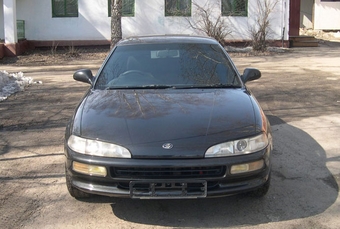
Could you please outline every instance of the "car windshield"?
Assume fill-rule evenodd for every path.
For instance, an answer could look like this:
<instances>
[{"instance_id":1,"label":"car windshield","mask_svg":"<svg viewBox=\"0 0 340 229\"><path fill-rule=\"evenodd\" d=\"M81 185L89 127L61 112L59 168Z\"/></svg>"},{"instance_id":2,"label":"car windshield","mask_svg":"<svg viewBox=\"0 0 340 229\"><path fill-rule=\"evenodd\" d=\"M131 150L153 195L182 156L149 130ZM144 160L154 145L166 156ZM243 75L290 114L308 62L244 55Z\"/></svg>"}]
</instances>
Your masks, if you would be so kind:
<instances>
[{"instance_id":1,"label":"car windshield","mask_svg":"<svg viewBox=\"0 0 340 229\"><path fill-rule=\"evenodd\" d=\"M195 44L186 43L182 44L142 44L119 46L116 48L100 72L95 87L97 89L118 89L131 88L135 89L142 88L205 88L241 87L242 85L231 63L219 45L215 44Z\"/></svg>"}]
</instances>

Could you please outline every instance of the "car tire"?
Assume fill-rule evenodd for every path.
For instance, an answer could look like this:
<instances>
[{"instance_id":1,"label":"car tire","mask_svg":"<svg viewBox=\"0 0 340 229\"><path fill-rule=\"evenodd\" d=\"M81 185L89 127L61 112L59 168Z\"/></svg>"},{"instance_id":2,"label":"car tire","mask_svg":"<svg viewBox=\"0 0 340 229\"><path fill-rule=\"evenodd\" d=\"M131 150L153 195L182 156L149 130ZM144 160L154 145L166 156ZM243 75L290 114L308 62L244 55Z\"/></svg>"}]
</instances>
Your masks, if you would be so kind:
<instances>
[{"instance_id":1,"label":"car tire","mask_svg":"<svg viewBox=\"0 0 340 229\"><path fill-rule=\"evenodd\" d=\"M82 199L91 197L92 195L88 193L82 191L72 186L72 178L68 173L67 169L65 167L66 184L69 194L73 197L77 199Z\"/></svg>"},{"instance_id":2,"label":"car tire","mask_svg":"<svg viewBox=\"0 0 340 229\"><path fill-rule=\"evenodd\" d=\"M250 196L259 198L264 197L267 193L269 189L270 185L270 175L268 179L260 188L259 188L250 192L249 193Z\"/></svg>"}]
</instances>

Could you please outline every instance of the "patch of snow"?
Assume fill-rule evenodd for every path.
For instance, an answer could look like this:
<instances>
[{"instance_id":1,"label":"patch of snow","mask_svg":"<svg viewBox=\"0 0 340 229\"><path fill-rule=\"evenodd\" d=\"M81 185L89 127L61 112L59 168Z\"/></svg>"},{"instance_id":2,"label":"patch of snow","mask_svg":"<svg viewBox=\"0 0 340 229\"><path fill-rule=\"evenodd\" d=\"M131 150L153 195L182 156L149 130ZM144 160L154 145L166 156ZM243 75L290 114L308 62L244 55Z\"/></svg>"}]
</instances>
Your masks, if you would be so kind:
<instances>
[{"instance_id":1,"label":"patch of snow","mask_svg":"<svg viewBox=\"0 0 340 229\"><path fill-rule=\"evenodd\" d=\"M252 47L246 47L242 48L230 46L226 46L225 49L228 52L243 53L248 53L252 52Z\"/></svg>"},{"instance_id":2,"label":"patch of snow","mask_svg":"<svg viewBox=\"0 0 340 229\"><path fill-rule=\"evenodd\" d=\"M284 53L288 50L286 48L278 47L267 47L267 51L277 53Z\"/></svg>"},{"instance_id":3,"label":"patch of snow","mask_svg":"<svg viewBox=\"0 0 340 229\"><path fill-rule=\"evenodd\" d=\"M338 33L334 33L334 37L336 38L340 38L340 31L336 32Z\"/></svg>"},{"instance_id":4,"label":"patch of snow","mask_svg":"<svg viewBox=\"0 0 340 229\"><path fill-rule=\"evenodd\" d=\"M23 73L21 72L15 73L11 73L11 74L5 71L0 71L0 102L5 100L11 95L19 91L24 91L25 87L33 83L34 83L32 78L30 77L25 77Z\"/></svg>"},{"instance_id":5,"label":"patch of snow","mask_svg":"<svg viewBox=\"0 0 340 229\"><path fill-rule=\"evenodd\" d=\"M226 46L225 49L227 52L234 53L249 53L253 52L253 51L252 47L242 47L244 48L230 46ZM268 52L279 53L283 53L287 51L285 48L277 47L270 47L272 46L267 47L267 49Z\"/></svg>"}]
</instances>

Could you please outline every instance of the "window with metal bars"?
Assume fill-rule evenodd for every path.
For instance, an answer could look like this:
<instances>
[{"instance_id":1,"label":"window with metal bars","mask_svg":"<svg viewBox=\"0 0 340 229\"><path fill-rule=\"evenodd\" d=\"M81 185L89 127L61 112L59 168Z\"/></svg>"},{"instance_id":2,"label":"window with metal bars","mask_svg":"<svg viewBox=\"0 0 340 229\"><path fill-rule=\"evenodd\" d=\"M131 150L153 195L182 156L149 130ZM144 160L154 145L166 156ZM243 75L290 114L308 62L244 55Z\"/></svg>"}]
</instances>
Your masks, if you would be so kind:
<instances>
[{"instance_id":1,"label":"window with metal bars","mask_svg":"<svg viewBox=\"0 0 340 229\"><path fill-rule=\"evenodd\" d=\"M225 16L248 16L248 0L222 0L222 15Z\"/></svg>"},{"instance_id":2,"label":"window with metal bars","mask_svg":"<svg viewBox=\"0 0 340 229\"><path fill-rule=\"evenodd\" d=\"M191 16L191 0L165 0L165 16Z\"/></svg>"},{"instance_id":3,"label":"window with metal bars","mask_svg":"<svg viewBox=\"0 0 340 229\"><path fill-rule=\"evenodd\" d=\"M135 0L122 0L122 16L125 17L134 17L135 15ZM111 17L111 0L108 0L108 16Z\"/></svg>"},{"instance_id":4,"label":"window with metal bars","mask_svg":"<svg viewBox=\"0 0 340 229\"><path fill-rule=\"evenodd\" d=\"M52 0L52 17L78 17L78 0Z\"/></svg>"}]
</instances>

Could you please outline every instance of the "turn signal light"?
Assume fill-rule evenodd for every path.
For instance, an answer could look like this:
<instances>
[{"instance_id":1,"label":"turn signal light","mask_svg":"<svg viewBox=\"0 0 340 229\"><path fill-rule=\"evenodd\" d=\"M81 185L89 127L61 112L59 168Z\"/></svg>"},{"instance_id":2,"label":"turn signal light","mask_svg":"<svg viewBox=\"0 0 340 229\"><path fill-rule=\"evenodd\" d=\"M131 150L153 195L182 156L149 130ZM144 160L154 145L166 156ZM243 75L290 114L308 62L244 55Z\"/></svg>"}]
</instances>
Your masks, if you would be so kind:
<instances>
[{"instance_id":1,"label":"turn signal light","mask_svg":"<svg viewBox=\"0 0 340 229\"><path fill-rule=\"evenodd\" d=\"M233 174L237 174L250 172L262 169L264 166L264 161L262 160L261 160L253 162L244 164L232 165L230 173Z\"/></svg>"},{"instance_id":2,"label":"turn signal light","mask_svg":"<svg viewBox=\"0 0 340 229\"><path fill-rule=\"evenodd\" d=\"M72 167L74 171L91 176L96 176L103 177L107 176L107 172L106 168L102 166L90 165L77 162L74 161Z\"/></svg>"}]
</instances>

